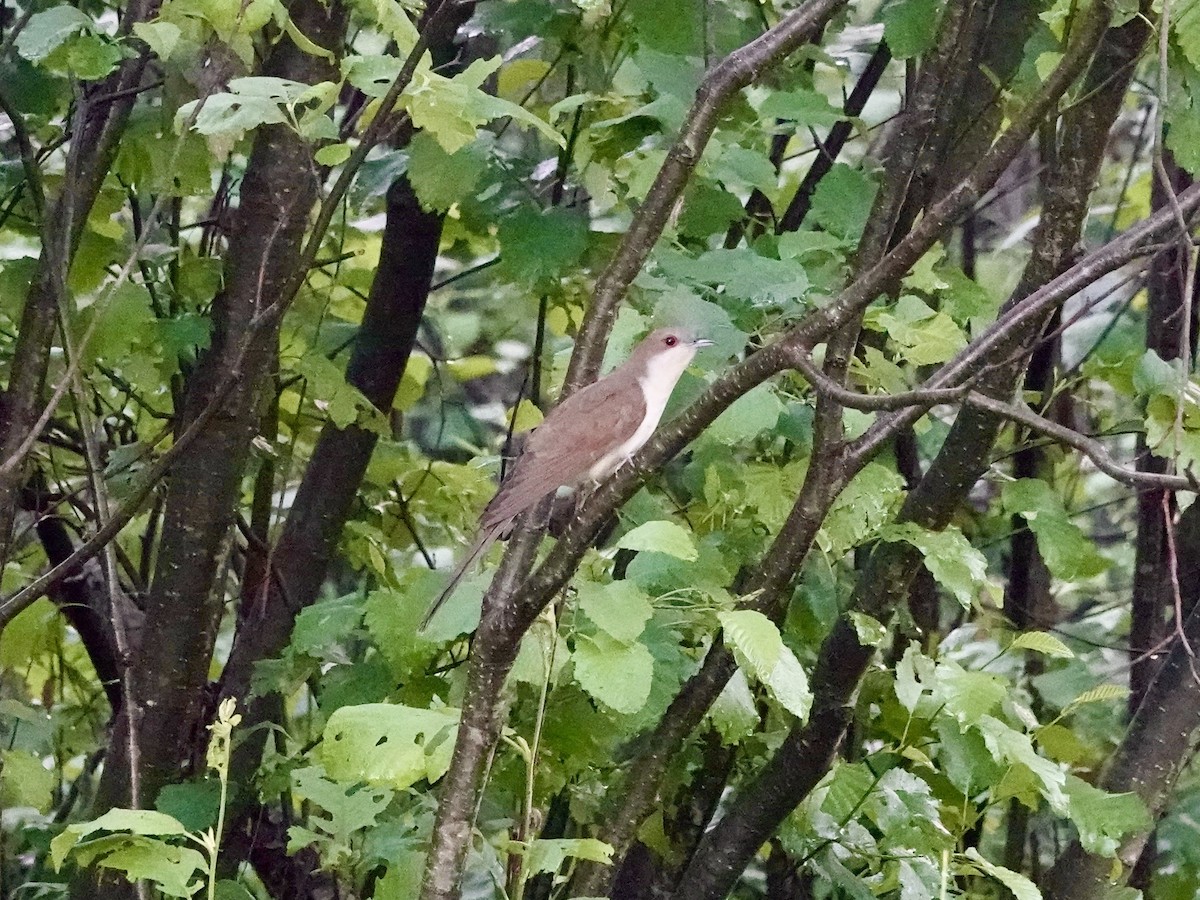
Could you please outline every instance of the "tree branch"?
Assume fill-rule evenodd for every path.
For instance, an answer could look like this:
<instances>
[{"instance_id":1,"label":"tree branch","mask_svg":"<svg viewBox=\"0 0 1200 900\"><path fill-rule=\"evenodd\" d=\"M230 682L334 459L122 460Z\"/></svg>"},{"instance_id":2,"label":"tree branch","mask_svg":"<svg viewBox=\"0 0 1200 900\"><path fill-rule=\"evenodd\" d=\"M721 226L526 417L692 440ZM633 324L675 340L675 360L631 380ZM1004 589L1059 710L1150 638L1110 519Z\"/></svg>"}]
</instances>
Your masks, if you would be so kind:
<instances>
[{"instance_id":1,"label":"tree branch","mask_svg":"<svg viewBox=\"0 0 1200 900\"><path fill-rule=\"evenodd\" d=\"M683 126L645 198L623 236L620 246L595 283L591 304L580 329L564 385L564 397L596 377L620 302L660 237L691 174L702 155L728 98L757 79L763 72L812 38L844 0L808 0L755 40L728 55L709 70L701 84Z\"/></svg>"}]
</instances>

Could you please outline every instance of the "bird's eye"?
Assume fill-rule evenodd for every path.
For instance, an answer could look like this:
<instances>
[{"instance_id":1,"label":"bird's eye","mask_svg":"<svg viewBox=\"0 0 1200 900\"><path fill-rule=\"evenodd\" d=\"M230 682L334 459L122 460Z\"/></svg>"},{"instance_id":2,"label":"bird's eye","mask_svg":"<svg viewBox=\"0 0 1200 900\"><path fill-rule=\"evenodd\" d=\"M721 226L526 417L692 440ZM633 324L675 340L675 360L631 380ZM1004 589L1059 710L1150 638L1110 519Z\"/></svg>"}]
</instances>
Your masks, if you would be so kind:
<instances>
[{"instance_id":1,"label":"bird's eye","mask_svg":"<svg viewBox=\"0 0 1200 900\"><path fill-rule=\"evenodd\" d=\"M678 343L678 339L674 336L667 336L664 340L665 345L669 347L674 347Z\"/></svg>"}]
</instances>

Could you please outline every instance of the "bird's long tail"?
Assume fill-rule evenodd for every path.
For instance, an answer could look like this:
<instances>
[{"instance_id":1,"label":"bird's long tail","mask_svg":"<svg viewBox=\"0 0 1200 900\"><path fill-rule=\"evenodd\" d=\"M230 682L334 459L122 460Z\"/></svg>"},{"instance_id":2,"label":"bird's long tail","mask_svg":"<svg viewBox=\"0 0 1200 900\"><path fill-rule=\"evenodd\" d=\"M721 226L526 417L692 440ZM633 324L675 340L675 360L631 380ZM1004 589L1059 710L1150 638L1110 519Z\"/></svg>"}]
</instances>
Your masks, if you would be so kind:
<instances>
[{"instance_id":1,"label":"bird's long tail","mask_svg":"<svg viewBox=\"0 0 1200 900\"><path fill-rule=\"evenodd\" d=\"M461 581L469 572L496 539L502 529L493 528L489 529L481 529L470 548L454 570L446 586L433 602L422 620L418 630L424 631L433 617L445 602L453 593Z\"/></svg>"}]
</instances>

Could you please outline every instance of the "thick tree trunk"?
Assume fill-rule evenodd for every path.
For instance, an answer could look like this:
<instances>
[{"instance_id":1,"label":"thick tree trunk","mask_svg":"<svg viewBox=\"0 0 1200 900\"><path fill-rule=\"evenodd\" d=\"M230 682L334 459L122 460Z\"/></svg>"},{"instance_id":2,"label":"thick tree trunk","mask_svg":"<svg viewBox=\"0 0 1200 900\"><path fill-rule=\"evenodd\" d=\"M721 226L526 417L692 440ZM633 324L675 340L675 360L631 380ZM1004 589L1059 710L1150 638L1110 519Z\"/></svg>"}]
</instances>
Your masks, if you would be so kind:
<instances>
[{"instance_id":1,"label":"thick tree trunk","mask_svg":"<svg viewBox=\"0 0 1200 900\"><path fill-rule=\"evenodd\" d=\"M213 344L200 361L188 385L185 406L177 426L181 432L211 404L219 404L217 414L170 474L154 582L147 598L143 639L133 662L134 734L129 736L124 715L112 738L112 749L97 798L98 812L113 805L152 806L160 788L186 774L195 753L206 744L203 727L208 708L208 669L225 598L214 582L238 503L251 440L258 429L260 390L274 356L277 317L271 308L295 272L296 262L320 184L308 144L287 126L269 126L258 131L241 189L240 202L228 253L224 289L213 302ZM317 45L341 51L347 12L340 4L295 3L290 13L299 28ZM281 37L265 67L266 74L312 83L337 76L332 63L302 51L288 37ZM222 396L213 395L232 370L238 377ZM126 752L131 746L138 756L131 761Z\"/></svg>"}]
</instances>

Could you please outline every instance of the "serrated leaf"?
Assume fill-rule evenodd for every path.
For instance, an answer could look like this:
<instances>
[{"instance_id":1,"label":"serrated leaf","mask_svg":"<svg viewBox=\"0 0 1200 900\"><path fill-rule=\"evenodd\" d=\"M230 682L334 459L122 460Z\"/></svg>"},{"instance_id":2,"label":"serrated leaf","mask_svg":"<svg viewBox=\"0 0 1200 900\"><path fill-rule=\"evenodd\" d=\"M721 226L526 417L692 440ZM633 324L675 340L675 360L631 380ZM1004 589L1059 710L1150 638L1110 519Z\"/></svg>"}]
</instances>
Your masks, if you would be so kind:
<instances>
[{"instance_id":1,"label":"serrated leaf","mask_svg":"<svg viewBox=\"0 0 1200 900\"><path fill-rule=\"evenodd\" d=\"M1152 821L1145 805L1137 795L1132 793L1110 794L1072 775L1067 777L1065 791L1069 800L1068 815L1078 829L1080 842L1088 852L1103 856L1113 856L1126 835L1151 828Z\"/></svg>"},{"instance_id":2,"label":"serrated leaf","mask_svg":"<svg viewBox=\"0 0 1200 900\"><path fill-rule=\"evenodd\" d=\"M535 839L522 849L517 845L509 845L520 852L524 862L524 871L530 875L540 873L557 873L568 858L581 859L604 864L610 864L614 850L610 845L593 838L564 838L560 839Z\"/></svg>"},{"instance_id":3,"label":"serrated leaf","mask_svg":"<svg viewBox=\"0 0 1200 900\"><path fill-rule=\"evenodd\" d=\"M1093 544L1069 517L1057 493L1045 482L1039 479L1022 478L1004 485L1001 496L1004 507L1010 513L1022 516L1037 539L1038 548L1049 570L1055 577L1068 581L1092 577L1106 570L1110 562L1098 552Z\"/></svg>"},{"instance_id":4,"label":"serrated leaf","mask_svg":"<svg viewBox=\"0 0 1200 900\"><path fill-rule=\"evenodd\" d=\"M784 410L783 403L770 383L757 386L740 397L721 413L705 432L706 436L726 444L734 444L755 438L763 432L774 428Z\"/></svg>"},{"instance_id":5,"label":"serrated leaf","mask_svg":"<svg viewBox=\"0 0 1200 900\"><path fill-rule=\"evenodd\" d=\"M939 584L949 590L964 608L969 609L976 594L986 575L986 560L982 553L971 545L956 526L951 526L940 532L927 531L912 523L903 523L887 529L885 536L890 540L902 540L911 544L921 551L926 568Z\"/></svg>"},{"instance_id":6,"label":"serrated leaf","mask_svg":"<svg viewBox=\"0 0 1200 900\"><path fill-rule=\"evenodd\" d=\"M885 626L875 618L852 610L849 614L849 618L855 630L859 643L863 646L880 647L887 637L887 631Z\"/></svg>"},{"instance_id":7,"label":"serrated leaf","mask_svg":"<svg viewBox=\"0 0 1200 900\"><path fill-rule=\"evenodd\" d=\"M1067 797L1063 789L1066 781L1066 775L1058 765L1037 754L1028 735L1014 729L1005 723L991 716L984 715L975 726L982 735L989 751L996 761L1023 765L1034 778L1038 791L1058 813L1066 810Z\"/></svg>"},{"instance_id":8,"label":"serrated leaf","mask_svg":"<svg viewBox=\"0 0 1200 900\"><path fill-rule=\"evenodd\" d=\"M758 680L765 681L779 660L783 645L778 629L767 617L758 612L750 610L736 610L717 614L727 641L741 657L749 671Z\"/></svg>"},{"instance_id":9,"label":"serrated leaf","mask_svg":"<svg viewBox=\"0 0 1200 900\"><path fill-rule=\"evenodd\" d=\"M584 581L577 586L579 606L589 619L612 638L623 643L630 643L639 636L653 613L653 609L646 594L635 584L627 579L605 584Z\"/></svg>"},{"instance_id":10,"label":"serrated leaf","mask_svg":"<svg viewBox=\"0 0 1200 900\"><path fill-rule=\"evenodd\" d=\"M904 480L894 468L873 462L864 467L846 487L835 501L818 534L817 541L822 550L836 556L877 537L884 524L891 520L904 495Z\"/></svg>"},{"instance_id":11,"label":"serrated leaf","mask_svg":"<svg viewBox=\"0 0 1200 900\"><path fill-rule=\"evenodd\" d=\"M340 597L324 600L307 607L297 615L291 638L291 647L310 656L320 657L323 651L344 640L361 624L363 615L362 597L357 592Z\"/></svg>"},{"instance_id":12,"label":"serrated leaf","mask_svg":"<svg viewBox=\"0 0 1200 900\"><path fill-rule=\"evenodd\" d=\"M40 756L29 751L18 749L0 750L0 807L6 809L24 807L31 807L43 813L48 811L53 801L53 791L57 780L55 772L45 767Z\"/></svg>"},{"instance_id":13,"label":"serrated leaf","mask_svg":"<svg viewBox=\"0 0 1200 900\"><path fill-rule=\"evenodd\" d=\"M157 21L153 22L138 22L133 25L133 33L146 43L155 54L163 61L167 61L182 35L181 29L176 25L169 22Z\"/></svg>"},{"instance_id":14,"label":"serrated leaf","mask_svg":"<svg viewBox=\"0 0 1200 900\"><path fill-rule=\"evenodd\" d=\"M1128 688L1123 686L1110 684L1103 684L1082 693L1073 699L1069 704L1071 708L1097 702L1122 701L1127 698L1130 692Z\"/></svg>"},{"instance_id":15,"label":"serrated leaf","mask_svg":"<svg viewBox=\"0 0 1200 900\"><path fill-rule=\"evenodd\" d=\"M838 762L830 778L821 809L839 822L848 820L854 812L862 807L864 800L876 786L877 778L865 764Z\"/></svg>"},{"instance_id":16,"label":"serrated leaf","mask_svg":"<svg viewBox=\"0 0 1200 900\"><path fill-rule=\"evenodd\" d=\"M51 842L51 857L56 869L60 868L67 855L76 844L99 831L124 832L136 835L155 836L181 835L186 833L184 826L172 816L157 811L121 809L110 810L95 820L70 825Z\"/></svg>"},{"instance_id":17,"label":"serrated leaf","mask_svg":"<svg viewBox=\"0 0 1200 900\"><path fill-rule=\"evenodd\" d=\"M422 709L395 704L376 703L342 707L334 711L326 724L321 749L321 759L328 774L336 780L381 785L401 790L422 779L432 782L440 778L448 768L459 717L457 708Z\"/></svg>"},{"instance_id":18,"label":"serrated leaf","mask_svg":"<svg viewBox=\"0 0 1200 900\"><path fill-rule=\"evenodd\" d=\"M813 222L846 241L852 243L860 238L871 210L877 190L877 185L863 173L843 163L836 163L821 181L814 193L809 216Z\"/></svg>"},{"instance_id":19,"label":"serrated leaf","mask_svg":"<svg viewBox=\"0 0 1200 900\"><path fill-rule=\"evenodd\" d=\"M923 655L914 641L908 647L896 667L896 678L894 684L894 690L901 705L910 712L914 712L923 694L933 690L936 670L934 661Z\"/></svg>"},{"instance_id":20,"label":"serrated leaf","mask_svg":"<svg viewBox=\"0 0 1200 900\"><path fill-rule=\"evenodd\" d=\"M664 519L644 523L623 535L615 545L619 548L662 553L686 561L695 561L698 557L698 552L690 532L676 523Z\"/></svg>"},{"instance_id":21,"label":"serrated leaf","mask_svg":"<svg viewBox=\"0 0 1200 900\"><path fill-rule=\"evenodd\" d=\"M743 670L736 669L709 711L709 718L713 726L721 736L723 743L731 745L754 733L761 720Z\"/></svg>"},{"instance_id":22,"label":"serrated leaf","mask_svg":"<svg viewBox=\"0 0 1200 900\"><path fill-rule=\"evenodd\" d=\"M948 711L964 726L974 724L1001 704L1006 697L1009 687L1004 679L986 672L969 671L952 662L943 662L938 665L936 673L936 688Z\"/></svg>"},{"instance_id":23,"label":"serrated leaf","mask_svg":"<svg viewBox=\"0 0 1200 900\"><path fill-rule=\"evenodd\" d=\"M347 787L330 780L319 766L310 766L292 771L292 782L298 794L321 808L328 815L310 814L308 820L338 845L348 846L353 834L374 825L393 798L393 792L385 788L356 785ZM305 846L320 836L304 828L305 837L312 836L297 846ZM299 838L290 832L294 843Z\"/></svg>"},{"instance_id":24,"label":"serrated leaf","mask_svg":"<svg viewBox=\"0 0 1200 900\"><path fill-rule=\"evenodd\" d=\"M409 160L407 174L423 206L428 209L445 210L471 196L487 166L492 142L483 135L452 153L447 153L431 135L421 132L414 136L408 147Z\"/></svg>"},{"instance_id":25,"label":"serrated leaf","mask_svg":"<svg viewBox=\"0 0 1200 900\"><path fill-rule=\"evenodd\" d=\"M403 93L401 101L408 111L415 126L429 131L448 153L452 153L474 140L477 127L496 118L510 117L516 122L534 127L557 145L563 146L566 140L547 123L517 104L495 97L480 89L480 85L503 63L499 56L486 60L475 60L462 73L448 79L426 67L419 69Z\"/></svg>"},{"instance_id":26,"label":"serrated leaf","mask_svg":"<svg viewBox=\"0 0 1200 900\"><path fill-rule=\"evenodd\" d=\"M78 8L68 5L62 5L34 13L17 36L15 46L18 53L30 62L40 62L73 36L84 31L93 31L94 25L93 20Z\"/></svg>"},{"instance_id":27,"label":"serrated leaf","mask_svg":"<svg viewBox=\"0 0 1200 900\"><path fill-rule=\"evenodd\" d=\"M1009 650L1031 650L1047 656L1058 658L1073 658L1075 654L1060 639L1046 632L1024 632L1011 642L1008 647Z\"/></svg>"},{"instance_id":28,"label":"serrated leaf","mask_svg":"<svg viewBox=\"0 0 1200 900\"><path fill-rule=\"evenodd\" d=\"M1017 900L1042 900L1042 894L1035 884L1023 875L1005 867L991 863L982 856L976 848L971 847L966 850L964 855L984 872L1005 886Z\"/></svg>"},{"instance_id":29,"label":"serrated leaf","mask_svg":"<svg viewBox=\"0 0 1200 900\"><path fill-rule=\"evenodd\" d=\"M122 872L130 882L149 880L164 894L173 897L191 897L197 892L201 884L200 876L207 871L207 864L203 856L194 848L177 846L146 836L125 836L112 842L113 847L95 855L87 863ZM85 844L80 851L90 846Z\"/></svg>"},{"instance_id":30,"label":"serrated leaf","mask_svg":"<svg viewBox=\"0 0 1200 900\"><path fill-rule=\"evenodd\" d=\"M933 46L938 22L938 0L894 0L885 6L881 14L884 24L884 36L895 58L906 59L919 55Z\"/></svg>"},{"instance_id":31,"label":"serrated leaf","mask_svg":"<svg viewBox=\"0 0 1200 900\"><path fill-rule=\"evenodd\" d=\"M709 250L694 258L670 249L661 249L656 256L659 266L666 275L700 284L721 286L725 297L744 300L760 305L776 305L792 303L804 296L810 285L804 266L794 259L774 259L763 255L750 248Z\"/></svg>"},{"instance_id":32,"label":"serrated leaf","mask_svg":"<svg viewBox=\"0 0 1200 900\"><path fill-rule=\"evenodd\" d=\"M760 115L792 122L801 127L808 126L820 128L829 127L845 118L845 114L831 104L825 95L810 89L798 89L790 91L774 91L764 100L759 109Z\"/></svg>"},{"instance_id":33,"label":"serrated leaf","mask_svg":"<svg viewBox=\"0 0 1200 900\"><path fill-rule=\"evenodd\" d=\"M805 672L791 649L784 645L778 629L767 617L753 610L737 610L718 613L726 641L731 644L738 662L763 685L779 704L802 720L806 719L812 703L812 697Z\"/></svg>"},{"instance_id":34,"label":"serrated leaf","mask_svg":"<svg viewBox=\"0 0 1200 900\"><path fill-rule=\"evenodd\" d=\"M501 220L498 229L502 266L517 280L534 283L556 278L579 260L587 246L587 224L580 216L566 209L551 209L540 211L523 205L516 213Z\"/></svg>"},{"instance_id":35,"label":"serrated leaf","mask_svg":"<svg viewBox=\"0 0 1200 900\"><path fill-rule=\"evenodd\" d=\"M630 715L641 710L649 697L653 679L654 660L647 648L640 643L625 644L602 632L592 636L577 636L572 656L576 682L594 698L617 712Z\"/></svg>"},{"instance_id":36,"label":"serrated leaf","mask_svg":"<svg viewBox=\"0 0 1200 900\"><path fill-rule=\"evenodd\" d=\"M811 708L813 698L805 671L790 648L782 646L778 661L765 682L769 692L776 701L801 721L806 721Z\"/></svg>"}]
</instances>

